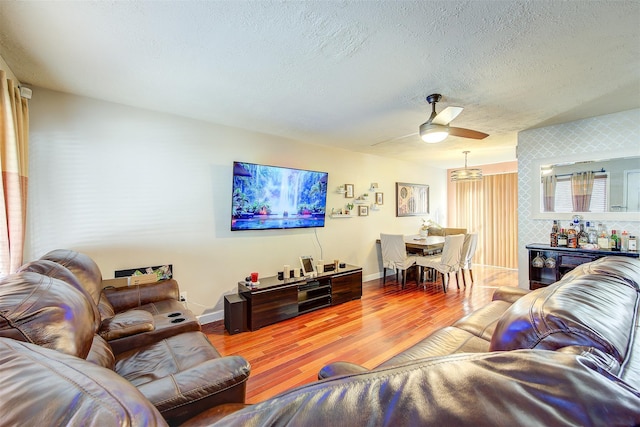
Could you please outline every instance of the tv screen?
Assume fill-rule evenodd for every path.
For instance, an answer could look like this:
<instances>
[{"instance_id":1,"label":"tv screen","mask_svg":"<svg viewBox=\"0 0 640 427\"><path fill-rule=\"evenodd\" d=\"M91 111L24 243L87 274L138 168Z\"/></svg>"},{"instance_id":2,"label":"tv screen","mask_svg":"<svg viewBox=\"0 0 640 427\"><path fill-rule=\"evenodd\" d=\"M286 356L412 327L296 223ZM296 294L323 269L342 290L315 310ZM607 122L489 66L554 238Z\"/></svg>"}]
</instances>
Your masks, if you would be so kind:
<instances>
[{"instance_id":1,"label":"tv screen","mask_svg":"<svg viewBox=\"0 0 640 427\"><path fill-rule=\"evenodd\" d=\"M262 165L243 162L234 162L232 193L232 213L231 230L285 229L294 228L323 227L325 223L326 202L328 173L282 167Z\"/></svg>"}]
</instances>

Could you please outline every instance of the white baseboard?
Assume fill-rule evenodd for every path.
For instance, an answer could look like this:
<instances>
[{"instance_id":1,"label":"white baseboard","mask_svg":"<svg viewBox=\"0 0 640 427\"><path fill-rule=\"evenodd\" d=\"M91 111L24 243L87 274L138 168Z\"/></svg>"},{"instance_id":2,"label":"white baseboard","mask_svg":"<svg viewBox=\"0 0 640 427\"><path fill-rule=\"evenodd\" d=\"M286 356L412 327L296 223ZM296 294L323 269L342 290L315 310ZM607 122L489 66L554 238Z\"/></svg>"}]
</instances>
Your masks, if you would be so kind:
<instances>
[{"instance_id":1,"label":"white baseboard","mask_svg":"<svg viewBox=\"0 0 640 427\"><path fill-rule=\"evenodd\" d=\"M366 282L372 280L378 279L382 277L382 272L379 272L371 274L364 276L363 277L363 282Z\"/></svg>"},{"instance_id":2,"label":"white baseboard","mask_svg":"<svg viewBox=\"0 0 640 427\"><path fill-rule=\"evenodd\" d=\"M221 309L217 311L208 313L197 316L196 316L200 323L201 325L205 324L210 323L224 319L224 313Z\"/></svg>"}]
</instances>

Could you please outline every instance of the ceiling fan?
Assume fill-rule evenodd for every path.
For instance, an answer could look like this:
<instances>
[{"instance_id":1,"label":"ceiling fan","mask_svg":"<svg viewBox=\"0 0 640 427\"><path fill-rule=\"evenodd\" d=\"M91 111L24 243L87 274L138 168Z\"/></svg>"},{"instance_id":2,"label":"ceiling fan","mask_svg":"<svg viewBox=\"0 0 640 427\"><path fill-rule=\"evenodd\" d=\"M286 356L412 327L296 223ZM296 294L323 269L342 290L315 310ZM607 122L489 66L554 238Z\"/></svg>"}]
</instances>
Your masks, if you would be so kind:
<instances>
[{"instance_id":1,"label":"ceiling fan","mask_svg":"<svg viewBox=\"0 0 640 427\"><path fill-rule=\"evenodd\" d=\"M408 138L419 134L422 140L428 143L434 143L442 141L449 135L474 139L482 139L487 138L488 134L468 129L449 126L449 123L455 119L462 111L464 107L455 107L449 106L439 113L436 113L436 104L443 97L439 94L431 94L426 99L432 106L432 113L428 120L420 126L419 131L409 134L378 142L371 146L375 146Z\"/></svg>"},{"instance_id":2,"label":"ceiling fan","mask_svg":"<svg viewBox=\"0 0 640 427\"><path fill-rule=\"evenodd\" d=\"M439 113L436 113L436 104L441 98L441 94L431 94L426 99L432 106L432 113L428 120L420 126L419 131L422 140L428 143L434 143L442 141L449 135L474 139L482 139L487 138L488 134L473 130L462 128L449 126L449 123L455 119L462 111L463 107L454 107L450 106L446 108Z\"/></svg>"}]
</instances>

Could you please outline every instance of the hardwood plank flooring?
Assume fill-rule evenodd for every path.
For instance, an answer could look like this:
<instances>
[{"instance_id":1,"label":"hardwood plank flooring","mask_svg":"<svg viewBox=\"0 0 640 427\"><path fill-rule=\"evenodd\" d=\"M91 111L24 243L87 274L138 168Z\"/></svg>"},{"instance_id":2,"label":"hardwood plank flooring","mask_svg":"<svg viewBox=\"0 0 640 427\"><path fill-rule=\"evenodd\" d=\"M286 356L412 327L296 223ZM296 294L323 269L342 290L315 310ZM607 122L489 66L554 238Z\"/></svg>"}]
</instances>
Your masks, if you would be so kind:
<instances>
[{"instance_id":1,"label":"hardwood plank flooring","mask_svg":"<svg viewBox=\"0 0 640 427\"><path fill-rule=\"evenodd\" d=\"M326 364L336 361L348 361L370 368L374 367L421 340L435 330L453 323L458 319L489 302L497 286L518 286L517 270L478 266L473 267L475 282L472 286L467 275L468 288L457 289L455 279L449 284L448 292L444 294L440 283L427 283L425 288L416 286L415 281L409 281L403 290L393 276L388 276L386 285L379 279L363 283L363 298L332 307L318 310L255 331L229 335L224 329L223 320L203 325L203 331L222 355L241 355L250 362L252 370L247 386L247 403L257 403L293 387L315 381L319 370Z\"/></svg>"}]
</instances>

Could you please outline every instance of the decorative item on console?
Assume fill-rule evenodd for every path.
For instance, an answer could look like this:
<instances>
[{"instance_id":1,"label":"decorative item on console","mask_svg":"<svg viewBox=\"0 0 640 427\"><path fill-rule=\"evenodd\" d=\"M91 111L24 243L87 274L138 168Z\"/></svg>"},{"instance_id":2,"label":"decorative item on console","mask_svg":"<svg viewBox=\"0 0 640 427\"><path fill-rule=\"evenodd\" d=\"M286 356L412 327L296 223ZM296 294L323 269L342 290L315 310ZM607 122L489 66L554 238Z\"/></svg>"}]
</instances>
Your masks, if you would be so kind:
<instances>
[{"instance_id":1,"label":"decorative item on console","mask_svg":"<svg viewBox=\"0 0 640 427\"><path fill-rule=\"evenodd\" d=\"M437 223L429 218L425 219L426 218L422 218L422 224L419 229L419 232L420 236L425 238L428 237L428 232L429 228L436 228L440 229L443 227Z\"/></svg>"}]
</instances>

